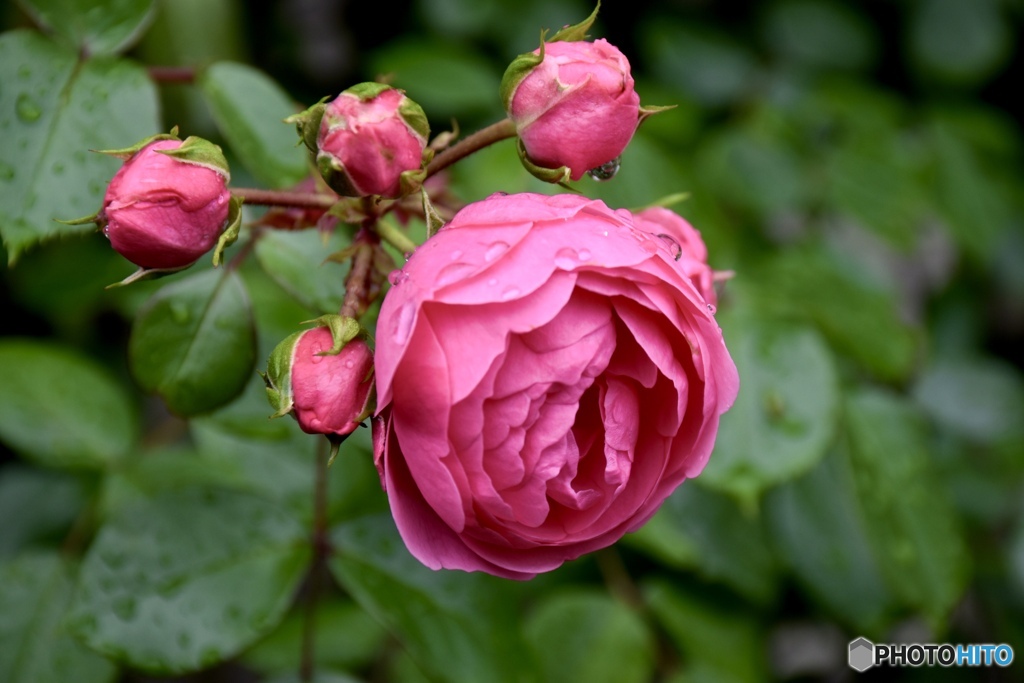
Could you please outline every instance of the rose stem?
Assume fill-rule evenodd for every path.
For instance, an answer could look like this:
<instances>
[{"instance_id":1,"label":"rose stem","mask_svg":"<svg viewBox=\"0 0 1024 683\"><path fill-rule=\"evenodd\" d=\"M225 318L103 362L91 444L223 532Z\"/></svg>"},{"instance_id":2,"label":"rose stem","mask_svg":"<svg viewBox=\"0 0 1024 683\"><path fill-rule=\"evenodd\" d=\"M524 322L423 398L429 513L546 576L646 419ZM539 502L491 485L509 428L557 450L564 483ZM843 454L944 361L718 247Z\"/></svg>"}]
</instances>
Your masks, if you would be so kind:
<instances>
[{"instance_id":1,"label":"rose stem","mask_svg":"<svg viewBox=\"0 0 1024 683\"><path fill-rule=\"evenodd\" d=\"M352 258L350 271L345 283L345 296L339 315L346 317L358 318L365 311L368 285L374 258L374 245L363 243Z\"/></svg>"},{"instance_id":2,"label":"rose stem","mask_svg":"<svg viewBox=\"0 0 1024 683\"><path fill-rule=\"evenodd\" d=\"M392 223L386 220L379 220L374 227L374 231L384 240L396 248L401 254L405 255L414 251L418 245L408 237L405 233Z\"/></svg>"},{"instance_id":3,"label":"rose stem","mask_svg":"<svg viewBox=\"0 0 1024 683\"><path fill-rule=\"evenodd\" d=\"M301 657L299 675L302 683L311 683L314 679L316 611L326 561L331 551L327 531L327 473L328 443L326 439L319 439L316 454L314 485L314 517L311 541L313 555L306 584L305 607L301 649Z\"/></svg>"},{"instance_id":4,"label":"rose stem","mask_svg":"<svg viewBox=\"0 0 1024 683\"><path fill-rule=\"evenodd\" d=\"M232 188L232 194L244 199L245 203L251 205L279 206L296 208L317 209L328 209L338 201L338 196L331 194L293 192L289 191L269 190L255 188Z\"/></svg>"},{"instance_id":5,"label":"rose stem","mask_svg":"<svg viewBox=\"0 0 1024 683\"><path fill-rule=\"evenodd\" d=\"M511 119L506 118L476 132L465 138L437 155L427 166L427 177L431 176L474 152L492 144L516 135L515 126Z\"/></svg>"},{"instance_id":6,"label":"rose stem","mask_svg":"<svg viewBox=\"0 0 1024 683\"><path fill-rule=\"evenodd\" d=\"M196 69L192 67L170 66L151 66L147 68L148 74L152 80L162 83L177 83L190 84L194 82L196 77Z\"/></svg>"}]
</instances>

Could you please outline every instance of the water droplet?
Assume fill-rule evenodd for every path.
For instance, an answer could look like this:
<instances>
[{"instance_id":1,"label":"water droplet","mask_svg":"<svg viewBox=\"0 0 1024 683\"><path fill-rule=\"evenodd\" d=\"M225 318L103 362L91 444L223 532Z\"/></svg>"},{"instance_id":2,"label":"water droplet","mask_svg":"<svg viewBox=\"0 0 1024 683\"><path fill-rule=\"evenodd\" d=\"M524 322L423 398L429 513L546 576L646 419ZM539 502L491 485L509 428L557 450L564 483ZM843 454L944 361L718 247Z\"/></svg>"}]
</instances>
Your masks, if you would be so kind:
<instances>
[{"instance_id":1,"label":"water droplet","mask_svg":"<svg viewBox=\"0 0 1024 683\"><path fill-rule=\"evenodd\" d=\"M465 263L460 262L447 265L438 272L435 283L437 287L444 287L464 279L475 270L475 266Z\"/></svg>"},{"instance_id":2,"label":"water droplet","mask_svg":"<svg viewBox=\"0 0 1024 683\"><path fill-rule=\"evenodd\" d=\"M592 258L592 254L589 250L584 248L579 250L577 255L580 261L584 262L588 261Z\"/></svg>"},{"instance_id":3,"label":"water droplet","mask_svg":"<svg viewBox=\"0 0 1024 683\"><path fill-rule=\"evenodd\" d=\"M463 256L463 252L460 250L455 250L451 252L450 256L450 260L455 261L459 259Z\"/></svg>"},{"instance_id":4,"label":"water droplet","mask_svg":"<svg viewBox=\"0 0 1024 683\"><path fill-rule=\"evenodd\" d=\"M111 607L114 614L123 620L128 621L134 619L136 611L136 602L135 598L128 596L123 596L114 600Z\"/></svg>"},{"instance_id":5,"label":"water droplet","mask_svg":"<svg viewBox=\"0 0 1024 683\"><path fill-rule=\"evenodd\" d=\"M615 176L619 170L621 165L621 157L617 157L597 167L591 169L587 172L590 177L597 181L605 181L609 180Z\"/></svg>"},{"instance_id":6,"label":"water droplet","mask_svg":"<svg viewBox=\"0 0 1024 683\"><path fill-rule=\"evenodd\" d=\"M490 286L496 286L498 283L498 279L496 278L490 278L487 283Z\"/></svg>"},{"instance_id":7,"label":"water droplet","mask_svg":"<svg viewBox=\"0 0 1024 683\"><path fill-rule=\"evenodd\" d=\"M38 104L26 93L22 93L17 99L16 104L16 112L18 117L24 122L29 123L36 121L41 117L42 112Z\"/></svg>"},{"instance_id":8,"label":"water droplet","mask_svg":"<svg viewBox=\"0 0 1024 683\"><path fill-rule=\"evenodd\" d=\"M716 307L712 304L708 304L707 306L707 310L708 310L710 314L715 315L717 311Z\"/></svg>"},{"instance_id":9,"label":"water droplet","mask_svg":"<svg viewBox=\"0 0 1024 683\"><path fill-rule=\"evenodd\" d=\"M408 251L403 253L403 256L404 260L408 261L412 256L414 252L412 251Z\"/></svg>"},{"instance_id":10,"label":"water droplet","mask_svg":"<svg viewBox=\"0 0 1024 683\"><path fill-rule=\"evenodd\" d=\"M102 231L103 235L109 239L109 225L104 225L102 229Z\"/></svg>"},{"instance_id":11,"label":"water droplet","mask_svg":"<svg viewBox=\"0 0 1024 683\"><path fill-rule=\"evenodd\" d=\"M490 245L485 251L484 258L486 262L492 262L504 253L509 249L509 245L501 240Z\"/></svg>"},{"instance_id":12,"label":"water droplet","mask_svg":"<svg viewBox=\"0 0 1024 683\"><path fill-rule=\"evenodd\" d=\"M513 286L508 288L502 293L501 298L504 302L515 298L519 296L522 291L518 288Z\"/></svg>"},{"instance_id":13,"label":"water droplet","mask_svg":"<svg viewBox=\"0 0 1024 683\"><path fill-rule=\"evenodd\" d=\"M554 262L557 267L563 270L570 270L574 268L578 265L578 254L574 249L566 247L559 250L556 254Z\"/></svg>"},{"instance_id":14,"label":"water droplet","mask_svg":"<svg viewBox=\"0 0 1024 683\"><path fill-rule=\"evenodd\" d=\"M412 331L415 315L415 306L412 301L407 301L400 309L396 317L392 330L393 341L398 344L403 345L407 342Z\"/></svg>"},{"instance_id":15,"label":"water droplet","mask_svg":"<svg viewBox=\"0 0 1024 683\"><path fill-rule=\"evenodd\" d=\"M670 235L664 234L658 234L657 236L665 243L673 257L674 260L679 261L682 255L682 247L676 239Z\"/></svg>"},{"instance_id":16,"label":"water droplet","mask_svg":"<svg viewBox=\"0 0 1024 683\"><path fill-rule=\"evenodd\" d=\"M349 359L344 362L345 367L350 369L354 367L354 361L350 359Z\"/></svg>"},{"instance_id":17,"label":"water droplet","mask_svg":"<svg viewBox=\"0 0 1024 683\"><path fill-rule=\"evenodd\" d=\"M393 270L388 276L388 280L393 286L397 286L403 283L408 280L409 276L405 271L401 270Z\"/></svg>"}]
</instances>

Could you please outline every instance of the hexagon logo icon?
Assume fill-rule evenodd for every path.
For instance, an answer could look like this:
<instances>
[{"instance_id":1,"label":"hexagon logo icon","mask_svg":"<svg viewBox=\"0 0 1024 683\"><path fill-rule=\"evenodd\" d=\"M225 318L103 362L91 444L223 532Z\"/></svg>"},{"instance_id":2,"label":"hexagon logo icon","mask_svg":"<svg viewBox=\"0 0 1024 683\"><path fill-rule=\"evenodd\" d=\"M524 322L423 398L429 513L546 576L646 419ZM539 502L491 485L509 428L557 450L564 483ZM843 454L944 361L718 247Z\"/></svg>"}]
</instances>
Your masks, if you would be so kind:
<instances>
[{"instance_id":1,"label":"hexagon logo icon","mask_svg":"<svg viewBox=\"0 0 1024 683\"><path fill-rule=\"evenodd\" d=\"M863 637L860 637L849 643L848 662L849 666L858 672L862 672L872 667L874 663L874 644L870 641Z\"/></svg>"}]
</instances>

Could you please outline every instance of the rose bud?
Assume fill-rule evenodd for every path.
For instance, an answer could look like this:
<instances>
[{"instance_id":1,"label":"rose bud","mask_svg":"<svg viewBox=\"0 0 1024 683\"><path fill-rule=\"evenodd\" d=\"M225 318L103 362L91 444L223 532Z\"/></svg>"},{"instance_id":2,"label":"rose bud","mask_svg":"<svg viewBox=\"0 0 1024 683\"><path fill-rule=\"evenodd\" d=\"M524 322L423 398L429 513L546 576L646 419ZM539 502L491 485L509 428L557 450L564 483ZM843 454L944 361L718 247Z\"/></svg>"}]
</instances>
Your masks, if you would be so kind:
<instances>
[{"instance_id":1,"label":"rose bud","mask_svg":"<svg viewBox=\"0 0 1024 683\"><path fill-rule=\"evenodd\" d=\"M714 307L717 303L717 294L714 287L714 272L707 262L708 255L707 248L699 232L680 216L668 209L661 207L653 207L634 214L634 222L637 228L648 232L667 242L669 249L674 253L678 265L689 278L708 304Z\"/></svg>"},{"instance_id":2,"label":"rose bud","mask_svg":"<svg viewBox=\"0 0 1024 683\"><path fill-rule=\"evenodd\" d=\"M522 580L612 543L648 520L678 485L701 472L711 454L721 416L734 402L740 381L717 322L668 242L637 226L631 213L577 195L522 194L490 197L466 207L412 255L383 302L378 321L376 364L379 413L374 422L375 458L400 534L414 556L430 567L481 571Z\"/></svg>"},{"instance_id":3,"label":"rose bud","mask_svg":"<svg viewBox=\"0 0 1024 683\"><path fill-rule=\"evenodd\" d=\"M128 260L145 269L178 269L192 264L217 243L229 217L231 198L227 185L229 178L226 161L218 146L194 136L183 142L171 136L157 136L153 142L145 141L137 148L107 152L119 156L131 155L110 181L100 212L93 218L101 227L114 249Z\"/></svg>"},{"instance_id":4,"label":"rose bud","mask_svg":"<svg viewBox=\"0 0 1024 683\"><path fill-rule=\"evenodd\" d=\"M629 143L639 123L641 111L627 59L618 49L602 38L593 42L547 42L534 52L521 55L507 69L501 85L502 98L519 136L521 157L525 166L534 174L547 181L579 180L587 171L614 163Z\"/></svg>"},{"instance_id":5,"label":"rose bud","mask_svg":"<svg viewBox=\"0 0 1024 683\"><path fill-rule=\"evenodd\" d=\"M429 126L423 110L400 90L378 83L362 83L346 90L324 107L319 126L317 164L322 176L335 191L344 196L378 195L390 198L396 198L416 188L426 174L421 168L429 134Z\"/></svg>"},{"instance_id":6,"label":"rose bud","mask_svg":"<svg viewBox=\"0 0 1024 683\"><path fill-rule=\"evenodd\" d=\"M325 316L317 320L320 326L291 335L279 344L271 354L264 377L270 402L276 410L273 418L292 413L302 430L308 433L341 436L350 435L372 412L374 361L372 352L363 338L355 319L336 316Z\"/></svg>"}]
</instances>

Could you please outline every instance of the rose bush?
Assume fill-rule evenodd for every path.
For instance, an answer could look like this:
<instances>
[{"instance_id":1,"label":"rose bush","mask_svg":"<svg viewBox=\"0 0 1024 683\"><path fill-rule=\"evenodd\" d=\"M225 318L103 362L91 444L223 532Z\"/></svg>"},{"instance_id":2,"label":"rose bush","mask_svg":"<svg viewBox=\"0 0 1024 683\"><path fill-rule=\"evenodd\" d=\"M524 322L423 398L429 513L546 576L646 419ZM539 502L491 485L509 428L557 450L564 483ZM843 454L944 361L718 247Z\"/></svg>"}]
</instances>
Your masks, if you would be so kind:
<instances>
[{"instance_id":1,"label":"rose bush","mask_svg":"<svg viewBox=\"0 0 1024 683\"><path fill-rule=\"evenodd\" d=\"M116 251L130 261L144 268L178 268L190 265L215 245L229 216L230 193L227 188L228 174L218 147L191 137L186 143L176 139L161 139L146 145L133 154L111 179L96 220ZM204 158L215 158L214 163L200 163L166 154L202 145Z\"/></svg>"},{"instance_id":2,"label":"rose bush","mask_svg":"<svg viewBox=\"0 0 1024 683\"><path fill-rule=\"evenodd\" d=\"M706 299L690 280L699 249L683 255L629 213L577 195L497 195L470 205L413 254L386 297L378 321L376 361L379 414L374 423L375 457L400 533L413 554L429 567L479 570L519 580L555 568L567 560L608 545L643 524L682 481L700 473L712 450L721 414L732 405L738 390L738 375Z\"/></svg>"},{"instance_id":3,"label":"rose bush","mask_svg":"<svg viewBox=\"0 0 1024 683\"><path fill-rule=\"evenodd\" d=\"M521 56L510 65L503 79L501 89L506 109L514 123L525 154L533 164L548 169L569 168L571 180L579 180L587 171L601 166L619 157L634 135L640 119L640 100L634 88L629 62L620 50L602 38L593 42L563 41L544 43L543 61L535 63L540 50Z\"/></svg>"}]
</instances>

